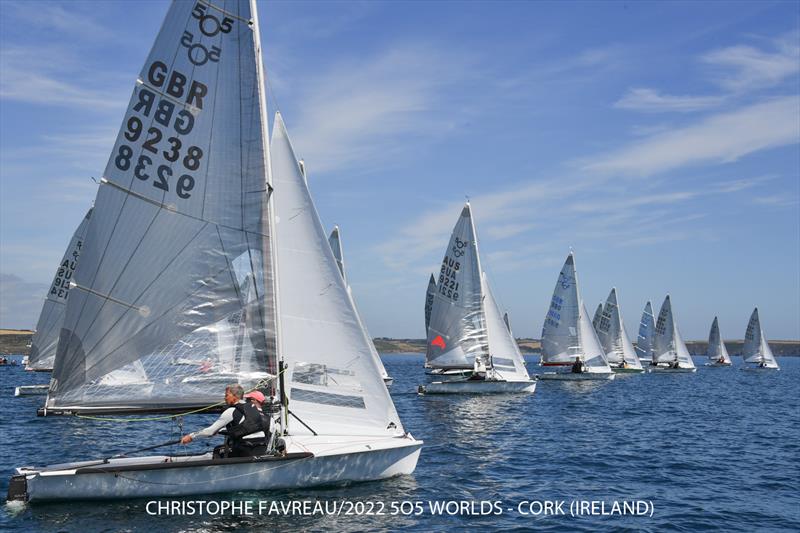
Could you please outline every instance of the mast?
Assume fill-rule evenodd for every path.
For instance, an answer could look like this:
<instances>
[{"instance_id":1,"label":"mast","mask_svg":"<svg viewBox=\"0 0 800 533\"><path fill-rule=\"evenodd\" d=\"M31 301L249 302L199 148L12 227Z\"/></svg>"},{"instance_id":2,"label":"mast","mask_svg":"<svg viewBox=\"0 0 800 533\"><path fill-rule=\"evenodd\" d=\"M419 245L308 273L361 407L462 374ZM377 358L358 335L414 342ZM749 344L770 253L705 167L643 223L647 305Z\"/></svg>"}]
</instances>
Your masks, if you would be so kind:
<instances>
[{"instance_id":1,"label":"mast","mask_svg":"<svg viewBox=\"0 0 800 533\"><path fill-rule=\"evenodd\" d=\"M483 283L481 283L480 312L480 317L482 321L482 328L486 333L486 338L483 344L484 353L483 354L485 364L488 371L492 366L492 357L489 348L489 344L485 303L485 293L483 287ZM472 233L475 240L474 244L477 266L479 275L482 281L484 273L481 263L478 241L478 237L471 209L471 204L467 199L466 206L470 213L470 221Z\"/></svg>"}]
</instances>

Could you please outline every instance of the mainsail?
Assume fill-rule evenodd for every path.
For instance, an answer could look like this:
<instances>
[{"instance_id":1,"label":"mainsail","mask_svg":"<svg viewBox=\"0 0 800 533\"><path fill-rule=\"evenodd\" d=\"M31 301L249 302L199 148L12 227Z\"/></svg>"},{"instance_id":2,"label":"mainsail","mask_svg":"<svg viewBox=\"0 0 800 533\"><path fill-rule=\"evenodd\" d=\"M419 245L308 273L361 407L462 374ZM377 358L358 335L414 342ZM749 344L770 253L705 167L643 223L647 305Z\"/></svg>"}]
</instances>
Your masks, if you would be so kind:
<instances>
[{"instance_id":1,"label":"mainsail","mask_svg":"<svg viewBox=\"0 0 800 533\"><path fill-rule=\"evenodd\" d=\"M436 286L436 282L435 278L433 274L431 274L427 288L426 292L426 296L424 309L425 315L425 326L426 336L429 327L434 297L437 289Z\"/></svg>"},{"instance_id":2,"label":"mainsail","mask_svg":"<svg viewBox=\"0 0 800 533\"><path fill-rule=\"evenodd\" d=\"M635 347L637 355L640 359L645 359L652 360L654 349L655 327L654 315L653 317L651 302L647 301L641 318L637 340L636 347Z\"/></svg>"},{"instance_id":3,"label":"mainsail","mask_svg":"<svg viewBox=\"0 0 800 533\"><path fill-rule=\"evenodd\" d=\"M78 262L83 245L84 238L92 212L90 208L75 231L60 262L37 322L36 331L31 341L31 349L26 368L30 370L52 370L58 345L59 336L64 318L70 283Z\"/></svg>"},{"instance_id":4,"label":"mainsail","mask_svg":"<svg viewBox=\"0 0 800 533\"><path fill-rule=\"evenodd\" d=\"M545 320L542 333L542 356L541 361L543 365L571 365L578 357L584 362L588 371L597 372L611 372L596 333L589 318L588 312L580 299L573 252L570 252L560 272Z\"/></svg>"},{"instance_id":5,"label":"mainsail","mask_svg":"<svg viewBox=\"0 0 800 533\"><path fill-rule=\"evenodd\" d=\"M304 434L312 432L322 435L391 435L403 428L370 350L370 341L364 332L318 215L288 136L280 113L275 116L271 144L275 214L277 289L279 305L280 352L285 365L284 390L294 417L288 420L291 435Z\"/></svg>"},{"instance_id":6,"label":"mainsail","mask_svg":"<svg viewBox=\"0 0 800 533\"><path fill-rule=\"evenodd\" d=\"M612 288L595 328L605 352L607 361L611 364L620 365L624 364L628 367L636 369L642 366L625 328L617 298L616 288Z\"/></svg>"},{"instance_id":7,"label":"mainsail","mask_svg":"<svg viewBox=\"0 0 800 533\"><path fill-rule=\"evenodd\" d=\"M358 319L369 342L370 351L380 371L381 377L386 381L391 379L385 368L378 352L355 304L355 300L352 297L352 290L347 281L344 265L344 260L342 242L339 227L335 226L330 235L328 240L339 270L347 287L348 294L350 297Z\"/></svg>"},{"instance_id":8,"label":"mainsail","mask_svg":"<svg viewBox=\"0 0 800 533\"><path fill-rule=\"evenodd\" d=\"M216 403L223 393L215 380L188 383L184 380L208 371L209 365L175 365L176 356L189 346L192 358L220 359L219 326L245 320L247 351L238 355L239 361L263 375L274 370L276 328L267 186L269 162L266 133L266 109L255 3L247 0L229 0L224 9L201 1L173 2L137 81L97 194L80 261L71 287L46 408L95 406L148 409ZM104 375L140 361L154 386L140 388L135 395L99 385Z\"/></svg>"},{"instance_id":9,"label":"mainsail","mask_svg":"<svg viewBox=\"0 0 800 533\"><path fill-rule=\"evenodd\" d=\"M454 228L442 263L434 297L427 337L426 364L433 368L473 368L476 358L487 359L489 351L485 319L483 308L481 272L477 241L470 204L466 203Z\"/></svg>"},{"instance_id":10,"label":"mainsail","mask_svg":"<svg viewBox=\"0 0 800 533\"><path fill-rule=\"evenodd\" d=\"M742 350L742 356L745 363L755 363L762 364L768 368L779 368L777 362L765 337L761 326L758 312L758 308L755 308L748 323Z\"/></svg>"},{"instance_id":11,"label":"mainsail","mask_svg":"<svg viewBox=\"0 0 800 533\"><path fill-rule=\"evenodd\" d=\"M695 366L683 340L681 337L672 313L670 296L668 294L663 303L656 323L653 362L656 363L672 363L677 362L682 368L694 368Z\"/></svg>"},{"instance_id":12,"label":"mainsail","mask_svg":"<svg viewBox=\"0 0 800 533\"><path fill-rule=\"evenodd\" d=\"M717 317L715 317L712 324L709 335L707 354L710 363L714 363L731 364L731 360L723 340L721 336Z\"/></svg>"}]
</instances>

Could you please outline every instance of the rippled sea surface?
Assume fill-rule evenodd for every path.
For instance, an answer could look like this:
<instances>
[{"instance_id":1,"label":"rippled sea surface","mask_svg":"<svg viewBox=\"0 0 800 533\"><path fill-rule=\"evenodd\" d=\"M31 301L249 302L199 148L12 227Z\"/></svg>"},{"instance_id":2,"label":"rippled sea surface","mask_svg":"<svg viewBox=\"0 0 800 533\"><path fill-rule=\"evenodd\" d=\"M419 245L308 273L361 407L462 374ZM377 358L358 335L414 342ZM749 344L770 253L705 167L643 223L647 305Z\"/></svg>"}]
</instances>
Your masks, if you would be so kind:
<instances>
[{"instance_id":1,"label":"rippled sea surface","mask_svg":"<svg viewBox=\"0 0 800 533\"><path fill-rule=\"evenodd\" d=\"M341 487L205 496L190 500L350 501L384 503L386 516L148 516L145 500L38 505L0 508L0 529L23 531L197 531L268 530L365 531L401 529L440 531L468 528L482 530L604 531L631 530L658 531L800 531L800 358L779 358L780 372L743 372L735 368L700 368L696 374L654 374L622 376L608 383L540 382L534 395L474 396L417 396L416 385L425 382L421 355L384 355L385 366L396 381L390 390L406 429L425 441L417 468L411 476ZM4 452L0 461L0 489L4 496L13 467L101 457L178 437L179 429L174 421L118 423L61 417L36 418L35 411L42 397L13 398L14 385L48 382L49 376L0 367L0 432ZM618 501L643 500L653 503L653 516L569 516L569 503L575 500ZM431 515L428 501L475 501L475 514ZM566 516L522 515L517 508L530 511L530 501L565 501ZM421 502L425 512L419 516L389 516L391 502ZM186 418L186 432L208 425L214 416ZM480 502L501 502L483 509L503 512L480 517ZM534 374L539 368L531 357L527 364Z\"/></svg>"}]
</instances>

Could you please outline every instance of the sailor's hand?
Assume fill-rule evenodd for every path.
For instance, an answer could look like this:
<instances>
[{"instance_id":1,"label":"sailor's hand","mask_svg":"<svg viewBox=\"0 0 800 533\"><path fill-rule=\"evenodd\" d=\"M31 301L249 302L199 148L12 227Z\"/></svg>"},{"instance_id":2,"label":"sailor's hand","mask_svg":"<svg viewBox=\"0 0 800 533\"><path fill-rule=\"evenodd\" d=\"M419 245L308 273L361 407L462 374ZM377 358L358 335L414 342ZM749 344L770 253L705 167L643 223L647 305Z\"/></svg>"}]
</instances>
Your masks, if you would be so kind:
<instances>
[{"instance_id":1,"label":"sailor's hand","mask_svg":"<svg viewBox=\"0 0 800 533\"><path fill-rule=\"evenodd\" d=\"M180 439L181 444L188 444L188 443L192 442L193 439L191 435L185 435Z\"/></svg>"}]
</instances>

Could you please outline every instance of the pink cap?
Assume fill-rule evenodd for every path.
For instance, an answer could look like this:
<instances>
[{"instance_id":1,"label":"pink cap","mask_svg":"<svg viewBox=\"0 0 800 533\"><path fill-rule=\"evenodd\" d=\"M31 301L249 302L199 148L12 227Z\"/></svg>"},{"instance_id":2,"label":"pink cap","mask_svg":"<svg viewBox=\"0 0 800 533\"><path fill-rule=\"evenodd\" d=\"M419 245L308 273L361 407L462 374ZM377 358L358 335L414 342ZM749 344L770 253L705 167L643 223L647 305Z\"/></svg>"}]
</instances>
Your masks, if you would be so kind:
<instances>
[{"instance_id":1,"label":"pink cap","mask_svg":"<svg viewBox=\"0 0 800 533\"><path fill-rule=\"evenodd\" d=\"M265 398L264 394L259 391L254 391L248 393L244 395L244 398L251 398L260 403L264 403L265 402Z\"/></svg>"}]
</instances>

